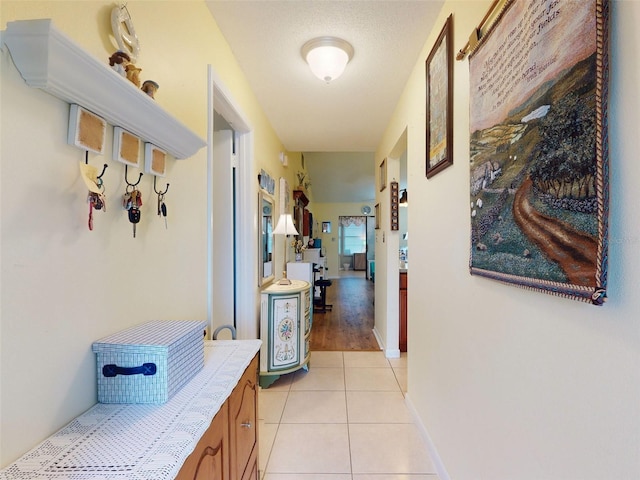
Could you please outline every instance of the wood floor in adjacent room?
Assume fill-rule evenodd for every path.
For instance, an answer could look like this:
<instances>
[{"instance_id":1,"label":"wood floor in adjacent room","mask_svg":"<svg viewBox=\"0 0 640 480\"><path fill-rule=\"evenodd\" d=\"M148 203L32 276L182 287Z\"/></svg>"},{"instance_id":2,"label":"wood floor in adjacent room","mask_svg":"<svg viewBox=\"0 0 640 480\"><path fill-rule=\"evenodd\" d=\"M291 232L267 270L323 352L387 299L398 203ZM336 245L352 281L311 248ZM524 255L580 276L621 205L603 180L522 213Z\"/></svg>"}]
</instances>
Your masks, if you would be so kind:
<instances>
[{"instance_id":1,"label":"wood floor in adjacent room","mask_svg":"<svg viewBox=\"0 0 640 480\"><path fill-rule=\"evenodd\" d=\"M338 279L332 279L332 285L327 288L327 304L332 304L332 309L324 313L314 312L310 343L311 351L366 351L381 350L373 334L374 320L374 283L363 276L344 276Z\"/></svg>"}]
</instances>

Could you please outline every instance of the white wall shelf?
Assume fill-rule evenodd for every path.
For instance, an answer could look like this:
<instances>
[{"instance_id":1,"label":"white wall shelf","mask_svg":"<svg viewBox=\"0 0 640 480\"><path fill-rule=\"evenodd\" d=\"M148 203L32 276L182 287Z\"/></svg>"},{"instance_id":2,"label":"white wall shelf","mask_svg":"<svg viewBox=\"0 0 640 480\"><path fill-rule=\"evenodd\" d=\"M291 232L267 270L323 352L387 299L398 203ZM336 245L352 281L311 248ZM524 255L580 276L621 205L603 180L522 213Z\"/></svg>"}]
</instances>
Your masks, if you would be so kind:
<instances>
[{"instance_id":1,"label":"white wall shelf","mask_svg":"<svg viewBox=\"0 0 640 480\"><path fill-rule=\"evenodd\" d=\"M184 159L192 156L207 143L167 112L151 98L126 79L110 68L106 59L101 63L54 26L51 19L40 19L9 22L2 34L2 42L7 46L16 67L27 84L32 87L39 88L52 95L71 104L77 104L103 118L111 125L118 126L163 149L177 159Z\"/></svg>"}]
</instances>

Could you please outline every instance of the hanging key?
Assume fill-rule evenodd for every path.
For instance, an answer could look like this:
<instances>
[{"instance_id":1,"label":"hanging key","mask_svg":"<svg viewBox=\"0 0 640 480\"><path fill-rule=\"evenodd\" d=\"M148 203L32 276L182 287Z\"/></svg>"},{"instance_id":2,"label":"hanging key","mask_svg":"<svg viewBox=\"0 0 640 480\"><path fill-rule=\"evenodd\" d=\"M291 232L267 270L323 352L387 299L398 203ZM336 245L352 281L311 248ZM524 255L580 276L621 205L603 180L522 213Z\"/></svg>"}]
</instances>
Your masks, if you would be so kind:
<instances>
[{"instance_id":1,"label":"hanging key","mask_svg":"<svg viewBox=\"0 0 640 480\"><path fill-rule=\"evenodd\" d=\"M165 229L167 229L168 228L167 223L167 208L165 203L163 201L161 204L161 211L162 215L164 218L165 225Z\"/></svg>"},{"instance_id":2,"label":"hanging key","mask_svg":"<svg viewBox=\"0 0 640 480\"><path fill-rule=\"evenodd\" d=\"M162 212L161 206L163 203L164 195L162 194L158 194L157 197L157 215L160 216L161 216Z\"/></svg>"},{"instance_id":3,"label":"hanging key","mask_svg":"<svg viewBox=\"0 0 640 480\"><path fill-rule=\"evenodd\" d=\"M128 216L129 220L132 224L133 230L133 238L137 237L136 236L136 226L139 222L141 217L141 214L140 209L135 206L132 206L128 211Z\"/></svg>"},{"instance_id":4,"label":"hanging key","mask_svg":"<svg viewBox=\"0 0 640 480\"><path fill-rule=\"evenodd\" d=\"M138 203L138 197L139 191L134 189L131 193L130 200L130 208L137 207L138 207L137 201Z\"/></svg>"},{"instance_id":5,"label":"hanging key","mask_svg":"<svg viewBox=\"0 0 640 480\"><path fill-rule=\"evenodd\" d=\"M131 199L131 194L130 192L126 192L123 196L123 208L127 210L131 208L132 204Z\"/></svg>"}]
</instances>

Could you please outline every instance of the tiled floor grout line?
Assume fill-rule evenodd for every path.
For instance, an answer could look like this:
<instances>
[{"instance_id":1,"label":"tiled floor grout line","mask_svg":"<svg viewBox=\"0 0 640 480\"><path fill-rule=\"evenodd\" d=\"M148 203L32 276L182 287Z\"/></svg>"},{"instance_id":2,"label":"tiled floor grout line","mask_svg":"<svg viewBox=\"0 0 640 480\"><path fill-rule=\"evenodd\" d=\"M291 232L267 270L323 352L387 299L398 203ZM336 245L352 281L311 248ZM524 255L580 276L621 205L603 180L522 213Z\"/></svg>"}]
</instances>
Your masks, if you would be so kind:
<instances>
[{"instance_id":1,"label":"tiled floor grout line","mask_svg":"<svg viewBox=\"0 0 640 480\"><path fill-rule=\"evenodd\" d=\"M286 392L286 396L283 408L278 419L277 425L274 436L274 440L271 444L271 448L269 450L266 461L264 464L264 469L259 476L260 480L264 479L266 477L270 459L278 432L282 423L282 421L287 402L288 402L291 389L291 383ZM260 452L257 453L260 454Z\"/></svg>"},{"instance_id":2,"label":"tiled floor grout line","mask_svg":"<svg viewBox=\"0 0 640 480\"><path fill-rule=\"evenodd\" d=\"M351 427L362 425L395 425L399 423L403 424L413 422L395 421L364 421L353 423L356 418L351 418L349 406L349 392L353 392L354 402L353 408L359 409L360 400L356 401L360 392L400 392L403 398L406 396L399 376L398 371L402 369L407 370L403 363L396 363L395 368L393 363L386 359L386 365L381 367L381 362L370 365L358 359L351 358L349 367L345 358L345 352L340 352L341 366L338 367L337 362L325 363L321 366L315 368L341 368L342 382L342 389L333 390L328 385L324 385L314 388L313 384L307 385L306 383L298 384L306 375L300 377L296 376L291 378L286 387L282 391L287 393L284 397L284 401L280 400L281 410L277 417L277 423L273 435L273 439L267 452L262 452L267 454L267 458L264 464L264 470L260 472L260 480L271 478L266 475L279 475L275 472L268 474L269 469L269 465L273 459L274 448L279 434L281 433L281 427L284 423L287 407L297 405L300 400L299 396L292 398L292 392L321 392L325 393L342 391L341 397L344 404L344 409L346 433L346 443L348 450L348 473L340 474L334 473L316 474L320 479L320 475L326 475L327 479L334 477L354 480L356 475L367 475L363 473L354 473L354 463L353 448L356 446L351 443L359 437L352 438L352 434ZM357 370L360 368L376 369L374 368L385 369L390 368L393 375L395 387L393 389L379 390L373 386L362 389L358 389L358 385L354 384L350 386L356 390L349 390L349 386L347 376L347 368ZM294 420L292 416L293 424L305 424L309 425L322 424L327 424L338 425L342 424L339 418L328 417L326 422L317 419L301 422ZM428 474L406 473L402 474L389 472L385 473L380 471L373 474L372 472L369 476L380 475L403 475L409 478L416 476L416 478L426 476L430 477L434 474ZM288 478L295 478L293 474L284 474ZM350 378L352 382L354 372L351 372ZM433 480L437 480L437 475L435 475ZM389 382L388 387L392 387ZM356 431L361 432L361 428ZM361 437L361 433L357 434Z\"/></svg>"},{"instance_id":3,"label":"tiled floor grout line","mask_svg":"<svg viewBox=\"0 0 640 480\"><path fill-rule=\"evenodd\" d=\"M348 402L347 395L347 389L346 368L344 356L344 352L341 353L342 358L343 374L344 390L345 412L346 419L347 439L349 450L349 466L351 478L353 479L353 462L352 449L350 429L349 414Z\"/></svg>"}]
</instances>

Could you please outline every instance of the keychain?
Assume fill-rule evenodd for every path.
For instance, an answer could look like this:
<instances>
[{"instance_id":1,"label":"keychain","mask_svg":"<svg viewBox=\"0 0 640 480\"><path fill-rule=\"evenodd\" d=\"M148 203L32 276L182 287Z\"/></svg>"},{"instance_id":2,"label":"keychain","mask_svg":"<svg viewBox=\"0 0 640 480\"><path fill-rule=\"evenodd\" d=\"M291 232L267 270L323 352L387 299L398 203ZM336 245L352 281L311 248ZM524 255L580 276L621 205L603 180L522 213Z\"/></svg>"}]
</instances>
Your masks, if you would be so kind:
<instances>
[{"instance_id":1,"label":"keychain","mask_svg":"<svg viewBox=\"0 0 640 480\"><path fill-rule=\"evenodd\" d=\"M87 200L89 204L89 215L88 224L89 230L93 231L93 210L101 210L106 213L106 201L104 193L98 193L89 191L88 195Z\"/></svg>"},{"instance_id":2,"label":"keychain","mask_svg":"<svg viewBox=\"0 0 640 480\"><path fill-rule=\"evenodd\" d=\"M160 216L164 216L165 228L166 230L168 228L167 219L167 209L166 205L164 201L164 194L160 193L159 195L158 193L158 202L157 215Z\"/></svg>"},{"instance_id":3,"label":"keychain","mask_svg":"<svg viewBox=\"0 0 640 480\"><path fill-rule=\"evenodd\" d=\"M132 225L133 233L133 238L136 238L136 225L140 222L141 214L140 208L142 205L142 193L136 188L139 183L144 173L140 172L136 183L131 183L128 179L128 166L125 164L125 181L127 185L123 197L123 208L127 211L128 219Z\"/></svg>"},{"instance_id":4,"label":"keychain","mask_svg":"<svg viewBox=\"0 0 640 480\"><path fill-rule=\"evenodd\" d=\"M94 226L93 217L93 210L99 210L106 211L106 206L105 189L102 178L108 165L104 164L102 171L99 176L97 173L99 171L93 166L88 164L88 150L85 154L85 163L80 162L80 172L83 180L88 188L87 202L89 203L88 227L91 232Z\"/></svg>"},{"instance_id":5,"label":"keychain","mask_svg":"<svg viewBox=\"0 0 640 480\"><path fill-rule=\"evenodd\" d=\"M167 208L164 199L165 195L168 191L170 185L168 182L164 191L157 191L156 183L157 177L154 177L154 191L157 195L157 215L164 217L165 229L168 229L167 218Z\"/></svg>"},{"instance_id":6,"label":"keychain","mask_svg":"<svg viewBox=\"0 0 640 480\"><path fill-rule=\"evenodd\" d=\"M133 228L133 237L136 238L136 225L140 222L141 214L140 208L142 205L142 196L140 191L135 188L135 186L128 184L125 194L123 196L123 206L128 212L128 218ZM131 191L128 190L131 186Z\"/></svg>"}]
</instances>

